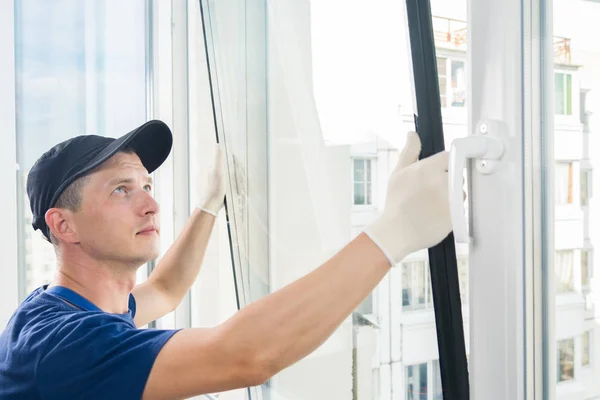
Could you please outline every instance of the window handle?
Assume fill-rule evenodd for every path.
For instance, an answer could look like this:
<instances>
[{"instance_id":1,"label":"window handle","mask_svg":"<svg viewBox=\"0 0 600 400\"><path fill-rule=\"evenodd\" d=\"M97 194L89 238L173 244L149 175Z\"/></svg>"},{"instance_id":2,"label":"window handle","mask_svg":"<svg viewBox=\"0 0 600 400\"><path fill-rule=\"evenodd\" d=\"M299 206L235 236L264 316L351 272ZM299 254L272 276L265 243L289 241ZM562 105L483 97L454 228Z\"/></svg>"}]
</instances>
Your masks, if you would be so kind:
<instances>
[{"instance_id":1,"label":"window handle","mask_svg":"<svg viewBox=\"0 0 600 400\"><path fill-rule=\"evenodd\" d=\"M470 241L464 209L463 178L463 172L468 159L478 159L477 170L484 174L491 174L495 171L496 161L502 157L504 151L504 147L501 140L489 134L487 124L479 124L479 133L463 138L455 139L452 143L449 158L448 174L449 184L449 197L451 218L455 240L459 243L469 243Z\"/></svg>"}]
</instances>

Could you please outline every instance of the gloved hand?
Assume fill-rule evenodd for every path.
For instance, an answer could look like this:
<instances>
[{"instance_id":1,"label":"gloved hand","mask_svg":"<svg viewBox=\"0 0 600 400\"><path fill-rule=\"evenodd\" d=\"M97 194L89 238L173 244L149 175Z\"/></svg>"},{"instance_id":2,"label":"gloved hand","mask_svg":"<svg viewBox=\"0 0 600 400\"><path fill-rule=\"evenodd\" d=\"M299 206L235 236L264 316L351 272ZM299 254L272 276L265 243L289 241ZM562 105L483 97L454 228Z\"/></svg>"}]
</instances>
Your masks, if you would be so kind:
<instances>
[{"instance_id":1,"label":"gloved hand","mask_svg":"<svg viewBox=\"0 0 600 400\"><path fill-rule=\"evenodd\" d=\"M392 266L411 253L421 249L432 247L442 241L452 230L449 204L448 183L448 152L443 152L417 162L421 149L421 141L416 133L410 132L407 137L406 145L400 154L398 163L389 178L386 198L383 213L374 221L363 230L388 258Z\"/></svg>"},{"instance_id":2,"label":"gloved hand","mask_svg":"<svg viewBox=\"0 0 600 400\"><path fill-rule=\"evenodd\" d=\"M224 204L224 197L227 189L224 168L224 158L223 151L220 145L217 145L214 162L212 167L209 171L207 177L208 181L206 194L200 204L199 208L203 211L215 216L217 216Z\"/></svg>"}]
</instances>

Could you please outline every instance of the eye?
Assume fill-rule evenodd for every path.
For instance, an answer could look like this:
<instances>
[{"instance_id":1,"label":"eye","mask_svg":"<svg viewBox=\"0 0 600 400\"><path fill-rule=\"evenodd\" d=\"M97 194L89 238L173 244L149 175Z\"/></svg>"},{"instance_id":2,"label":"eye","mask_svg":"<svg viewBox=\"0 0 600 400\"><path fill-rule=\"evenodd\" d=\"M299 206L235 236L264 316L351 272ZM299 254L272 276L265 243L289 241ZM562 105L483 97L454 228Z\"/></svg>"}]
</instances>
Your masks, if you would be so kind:
<instances>
[{"instance_id":1,"label":"eye","mask_svg":"<svg viewBox=\"0 0 600 400\"><path fill-rule=\"evenodd\" d=\"M125 186L121 186L117 187L114 191L116 193L125 193L126 191L126 190Z\"/></svg>"},{"instance_id":2,"label":"eye","mask_svg":"<svg viewBox=\"0 0 600 400\"><path fill-rule=\"evenodd\" d=\"M152 185L148 184L144 186L144 189L149 192L153 191L152 190Z\"/></svg>"}]
</instances>

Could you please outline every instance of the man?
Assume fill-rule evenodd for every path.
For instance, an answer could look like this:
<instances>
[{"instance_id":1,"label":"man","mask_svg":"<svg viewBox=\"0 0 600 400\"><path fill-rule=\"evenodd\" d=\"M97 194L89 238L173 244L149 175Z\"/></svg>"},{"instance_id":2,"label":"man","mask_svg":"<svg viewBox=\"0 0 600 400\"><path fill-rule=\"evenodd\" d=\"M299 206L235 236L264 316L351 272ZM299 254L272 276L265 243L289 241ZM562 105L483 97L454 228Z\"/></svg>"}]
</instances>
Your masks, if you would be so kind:
<instances>
[{"instance_id":1,"label":"man","mask_svg":"<svg viewBox=\"0 0 600 400\"><path fill-rule=\"evenodd\" d=\"M306 276L248 306L221 325L211 328L172 330L138 329L174 309L197 277L214 223L224 201L225 189L220 151L212 173L211 187L204 201L194 210L185 228L145 283L136 286L136 269L159 255L158 205L153 198L150 174L166 159L173 144L170 129L161 121L150 121L118 139L82 135L57 145L40 157L29 174L27 187L33 215L33 227L40 230L55 247L59 266L53 282L34 291L17 309L0 338L0 399L179 399L207 393L258 385L318 348L377 285L393 265L412 252L435 245L451 232L447 186L447 152L416 162L421 149L418 135L410 133L395 170L390 175L385 207L380 217L333 257Z\"/></svg>"}]
</instances>

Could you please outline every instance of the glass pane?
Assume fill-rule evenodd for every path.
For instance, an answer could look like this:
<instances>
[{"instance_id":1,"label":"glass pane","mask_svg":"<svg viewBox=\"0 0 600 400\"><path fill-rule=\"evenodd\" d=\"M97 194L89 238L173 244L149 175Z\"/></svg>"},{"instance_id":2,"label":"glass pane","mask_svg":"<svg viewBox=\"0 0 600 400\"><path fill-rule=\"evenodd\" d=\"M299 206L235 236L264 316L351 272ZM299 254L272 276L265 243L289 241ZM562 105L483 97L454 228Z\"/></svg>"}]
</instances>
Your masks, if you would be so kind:
<instances>
[{"instance_id":1,"label":"glass pane","mask_svg":"<svg viewBox=\"0 0 600 400\"><path fill-rule=\"evenodd\" d=\"M573 380L575 376L574 371L575 371L574 354L575 350L574 343L574 339L566 339L558 341L558 354L557 361L558 359L557 374L557 380L559 383L565 381Z\"/></svg>"},{"instance_id":2,"label":"glass pane","mask_svg":"<svg viewBox=\"0 0 600 400\"><path fill-rule=\"evenodd\" d=\"M366 197L366 203L367 205L371 205L373 201L372 198L372 182L371 184L370 182L365 185Z\"/></svg>"},{"instance_id":3,"label":"glass pane","mask_svg":"<svg viewBox=\"0 0 600 400\"><path fill-rule=\"evenodd\" d=\"M572 89L572 75L567 73L566 78L566 114L568 115L572 115L572 100L573 96Z\"/></svg>"},{"instance_id":4,"label":"glass pane","mask_svg":"<svg viewBox=\"0 0 600 400\"><path fill-rule=\"evenodd\" d=\"M440 368L440 364L439 360L433 360L431 365L432 365L433 382L431 390L432 394L432 400L444 400L444 392L442 389L441 377Z\"/></svg>"},{"instance_id":5,"label":"glass pane","mask_svg":"<svg viewBox=\"0 0 600 400\"><path fill-rule=\"evenodd\" d=\"M565 103L564 74L556 73L555 76L555 114L561 115L565 113Z\"/></svg>"},{"instance_id":6,"label":"glass pane","mask_svg":"<svg viewBox=\"0 0 600 400\"><path fill-rule=\"evenodd\" d=\"M590 281L589 261L588 256L589 252L585 250L581 250L581 282L582 288L587 289L589 285Z\"/></svg>"},{"instance_id":7,"label":"glass pane","mask_svg":"<svg viewBox=\"0 0 600 400\"><path fill-rule=\"evenodd\" d=\"M561 163L556 163L555 170L555 191L556 189L555 197L556 203L560 205L565 205L570 203L572 198L572 183L571 185L572 168L570 163Z\"/></svg>"},{"instance_id":8,"label":"glass pane","mask_svg":"<svg viewBox=\"0 0 600 400\"><path fill-rule=\"evenodd\" d=\"M426 363L415 365L406 366L406 399L419 400L428 400L427 364Z\"/></svg>"},{"instance_id":9,"label":"glass pane","mask_svg":"<svg viewBox=\"0 0 600 400\"><path fill-rule=\"evenodd\" d=\"M585 170L581 173L580 180L580 187L581 205L584 206L588 204L588 180L589 182L588 174Z\"/></svg>"},{"instance_id":10,"label":"glass pane","mask_svg":"<svg viewBox=\"0 0 600 400\"><path fill-rule=\"evenodd\" d=\"M25 189L28 172L37 158L54 145L71 137L83 134L96 134L115 137L123 135L146 120L146 45L145 0L135 0L122 3L117 7L114 1L94 1L66 0L59 2L50 2L43 0L31 0L24 2L15 2L15 47L16 57L17 147L20 217L20 259L22 296L52 279L56 263L53 246L43 239L39 231L34 232L31 226L31 214Z\"/></svg>"},{"instance_id":11,"label":"glass pane","mask_svg":"<svg viewBox=\"0 0 600 400\"><path fill-rule=\"evenodd\" d=\"M230 164L232 158L266 160L266 171L244 166L248 181L255 180L230 214L234 215L231 225L234 231L255 231L253 235L240 235L233 242L234 249L251 248L250 240L263 244L269 255L262 263L251 263L252 251L237 261L243 277L237 279L238 291L251 294L241 298L251 302L286 285L311 271L379 214L386 191L386 182L397 160L397 152L405 143L405 132L414 130L413 106L404 15L404 2L379 2L367 8L361 3L344 3L344 12L340 14L339 3L298 0L283 0L269 3L269 13L258 10L253 2L206 2L206 27L209 31L210 48L221 138ZM429 399L428 379L434 375L427 369L438 356L427 251L411 254L408 263L397 264L360 309L371 301L372 321L354 317L344 321L328 342L304 359L276 376L260 389L270 399L293 398L314 400L392 398L405 390L391 384L399 381L415 399ZM466 1L448 7L438 2L436 18L454 18L449 26L450 40L436 44L466 60ZM446 92L452 78L449 64L438 65L443 106L456 97ZM467 115L445 127L447 148L453 138L467 136ZM465 89L463 73L457 64L454 75L457 99ZM267 45L266 67L257 61L265 55L250 48ZM253 291L254 280L258 275L265 284L265 292ZM267 128L249 124L249 119L267 119ZM373 160L364 164L348 166L355 157ZM349 196L355 204L369 204L373 207L351 207ZM263 218L253 216L256 209L264 211ZM460 257L468 257L466 248L458 250ZM260 12L263 18L247 18ZM265 112L256 105L267 104Z\"/></svg>"},{"instance_id":12,"label":"glass pane","mask_svg":"<svg viewBox=\"0 0 600 400\"><path fill-rule=\"evenodd\" d=\"M600 398L600 388L597 384L599 354L589 347L598 331L598 299L599 289L597 280L593 279L597 266L595 259L588 251L598 246L597 227L598 201L593 195L598 183L594 173L588 174L597 165L600 154L600 143L595 139L600 109L600 89L598 63L600 59L600 45L589 32L597 26L600 15L600 2L552 0L554 45L554 58L544 60L555 74L555 113L552 142L554 146L553 151L555 166L556 183L554 205L554 221L546 221L553 226L555 248L559 250L554 257L556 286L554 313L554 342L557 349L556 383L553 376L549 377L556 386L556 398L561 399L576 396L583 399ZM576 392L570 390L577 386Z\"/></svg>"},{"instance_id":13,"label":"glass pane","mask_svg":"<svg viewBox=\"0 0 600 400\"><path fill-rule=\"evenodd\" d=\"M466 84L465 63L462 61L457 61L453 60L451 64L451 70L452 74L451 78L452 88L452 107L465 107L467 89Z\"/></svg>"},{"instance_id":14,"label":"glass pane","mask_svg":"<svg viewBox=\"0 0 600 400\"><path fill-rule=\"evenodd\" d=\"M557 251L555 259L556 279L556 289L557 293L568 292L574 290L574 250L568 250L566 251Z\"/></svg>"},{"instance_id":15,"label":"glass pane","mask_svg":"<svg viewBox=\"0 0 600 400\"><path fill-rule=\"evenodd\" d=\"M585 331L582 337L582 366L586 366L590 365L590 331Z\"/></svg>"},{"instance_id":16,"label":"glass pane","mask_svg":"<svg viewBox=\"0 0 600 400\"><path fill-rule=\"evenodd\" d=\"M355 182L361 182L365 180L365 160L361 159L354 159L354 178Z\"/></svg>"},{"instance_id":17,"label":"glass pane","mask_svg":"<svg viewBox=\"0 0 600 400\"><path fill-rule=\"evenodd\" d=\"M354 186L354 204L357 205L362 205L366 204L365 201L365 184L361 183L355 183Z\"/></svg>"},{"instance_id":18,"label":"glass pane","mask_svg":"<svg viewBox=\"0 0 600 400\"><path fill-rule=\"evenodd\" d=\"M447 65L447 58L437 57L437 61L438 81L440 93L441 105L443 107L447 107L447 71L446 73Z\"/></svg>"}]
</instances>

